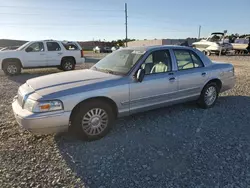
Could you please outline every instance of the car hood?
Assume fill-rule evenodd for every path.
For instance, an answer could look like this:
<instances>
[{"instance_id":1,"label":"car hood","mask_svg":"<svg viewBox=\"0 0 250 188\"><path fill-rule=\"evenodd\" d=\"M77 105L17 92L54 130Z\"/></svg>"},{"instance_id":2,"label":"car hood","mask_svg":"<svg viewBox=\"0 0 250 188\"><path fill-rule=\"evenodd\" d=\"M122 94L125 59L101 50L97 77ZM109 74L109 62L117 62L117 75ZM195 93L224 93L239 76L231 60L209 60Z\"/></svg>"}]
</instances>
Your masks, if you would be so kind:
<instances>
[{"instance_id":1,"label":"car hood","mask_svg":"<svg viewBox=\"0 0 250 188\"><path fill-rule=\"evenodd\" d=\"M4 51L0 51L0 59L7 58L14 58L18 57L21 52L17 50L8 50Z\"/></svg>"},{"instance_id":2,"label":"car hood","mask_svg":"<svg viewBox=\"0 0 250 188\"><path fill-rule=\"evenodd\" d=\"M28 80L27 80L26 84L30 87L38 94L43 97L46 96L51 96L54 94L58 94L62 95L75 93L78 92L82 92L82 87L86 87L97 83L102 83L107 81L121 78L121 76L113 75L88 69L86 70L79 70L60 73L53 74L39 77Z\"/></svg>"}]
</instances>

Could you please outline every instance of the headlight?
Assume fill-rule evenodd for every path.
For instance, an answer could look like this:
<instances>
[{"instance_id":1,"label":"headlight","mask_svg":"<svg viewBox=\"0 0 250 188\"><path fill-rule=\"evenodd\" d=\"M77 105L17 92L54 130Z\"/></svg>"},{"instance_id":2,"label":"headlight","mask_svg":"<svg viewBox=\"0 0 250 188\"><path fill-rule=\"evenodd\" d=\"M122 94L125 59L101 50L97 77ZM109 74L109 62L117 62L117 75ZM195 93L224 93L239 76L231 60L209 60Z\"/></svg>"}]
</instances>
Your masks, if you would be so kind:
<instances>
[{"instance_id":1,"label":"headlight","mask_svg":"<svg viewBox=\"0 0 250 188\"><path fill-rule=\"evenodd\" d=\"M29 99L28 98L25 102L24 107L24 109L26 109L32 112L38 113L41 112L47 112L54 111L63 110L63 105L61 101L57 100L47 101L39 102Z\"/></svg>"},{"instance_id":2,"label":"headlight","mask_svg":"<svg viewBox=\"0 0 250 188\"><path fill-rule=\"evenodd\" d=\"M28 111L32 112L34 106L36 102L37 101L32 100L28 98L27 100L26 98L24 105L24 109L28 110Z\"/></svg>"}]
</instances>

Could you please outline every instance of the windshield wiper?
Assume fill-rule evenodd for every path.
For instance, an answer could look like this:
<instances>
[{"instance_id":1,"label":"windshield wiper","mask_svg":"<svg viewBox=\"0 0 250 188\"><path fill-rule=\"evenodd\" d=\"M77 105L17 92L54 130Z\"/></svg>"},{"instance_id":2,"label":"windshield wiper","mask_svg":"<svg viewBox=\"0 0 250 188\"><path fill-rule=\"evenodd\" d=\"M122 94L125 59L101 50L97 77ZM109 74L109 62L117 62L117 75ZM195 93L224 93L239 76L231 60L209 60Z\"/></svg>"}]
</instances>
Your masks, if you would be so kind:
<instances>
[{"instance_id":1,"label":"windshield wiper","mask_svg":"<svg viewBox=\"0 0 250 188\"><path fill-rule=\"evenodd\" d=\"M102 71L109 74L113 74L115 73L111 70L107 69L101 69L101 71Z\"/></svg>"},{"instance_id":2,"label":"windshield wiper","mask_svg":"<svg viewBox=\"0 0 250 188\"><path fill-rule=\"evenodd\" d=\"M112 70L103 68L103 69L98 68L95 66L91 67L95 70L106 73L116 75L123 75L123 74L119 72L113 71Z\"/></svg>"}]
</instances>

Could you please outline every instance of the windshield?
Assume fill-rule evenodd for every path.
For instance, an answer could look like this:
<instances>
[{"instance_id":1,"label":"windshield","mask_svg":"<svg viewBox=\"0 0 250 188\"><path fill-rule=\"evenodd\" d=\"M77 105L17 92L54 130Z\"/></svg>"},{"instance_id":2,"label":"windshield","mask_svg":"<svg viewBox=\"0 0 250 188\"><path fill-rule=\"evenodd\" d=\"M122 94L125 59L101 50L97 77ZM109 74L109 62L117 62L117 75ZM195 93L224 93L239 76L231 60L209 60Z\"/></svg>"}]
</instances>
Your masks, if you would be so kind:
<instances>
[{"instance_id":1,"label":"windshield","mask_svg":"<svg viewBox=\"0 0 250 188\"><path fill-rule=\"evenodd\" d=\"M222 40L223 36L222 34L212 34L211 36L207 38L208 41L213 42L218 42Z\"/></svg>"},{"instance_id":2,"label":"windshield","mask_svg":"<svg viewBox=\"0 0 250 188\"><path fill-rule=\"evenodd\" d=\"M124 50L119 50L112 53L101 60L90 69L95 70L105 72L112 74L126 75L131 69L138 61L143 55L145 52L146 51L142 51L127 49L122 49Z\"/></svg>"},{"instance_id":3,"label":"windshield","mask_svg":"<svg viewBox=\"0 0 250 188\"><path fill-rule=\"evenodd\" d=\"M22 50L31 43L29 42L27 42L18 48L16 49L18 50Z\"/></svg>"}]
</instances>

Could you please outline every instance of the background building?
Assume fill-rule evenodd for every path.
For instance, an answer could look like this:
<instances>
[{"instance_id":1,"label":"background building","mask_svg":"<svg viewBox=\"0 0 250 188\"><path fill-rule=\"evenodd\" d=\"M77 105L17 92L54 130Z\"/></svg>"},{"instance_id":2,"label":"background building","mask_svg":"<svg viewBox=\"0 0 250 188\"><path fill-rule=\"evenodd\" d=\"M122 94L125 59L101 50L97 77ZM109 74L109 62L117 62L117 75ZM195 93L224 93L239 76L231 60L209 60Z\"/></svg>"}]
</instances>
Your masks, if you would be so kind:
<instances>
[{"instance_id":1,"label":"background building","mask_svg":"<svg viewBox=\"0 0 250 188\"><path fill-rule=\"evenodd\" d=\"M179 45L185 42L186 40L188 44L189 45L193 44L192 43L197 41L197 39L195 38L188 38L186 39L163 39L147 40L139 40L128 42L128 47L146 46L150 46L165 45Z\"/></svg>"}]
</instances>

